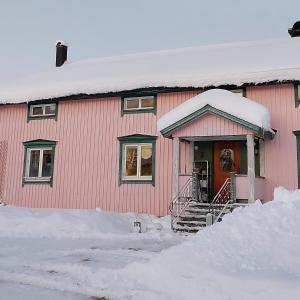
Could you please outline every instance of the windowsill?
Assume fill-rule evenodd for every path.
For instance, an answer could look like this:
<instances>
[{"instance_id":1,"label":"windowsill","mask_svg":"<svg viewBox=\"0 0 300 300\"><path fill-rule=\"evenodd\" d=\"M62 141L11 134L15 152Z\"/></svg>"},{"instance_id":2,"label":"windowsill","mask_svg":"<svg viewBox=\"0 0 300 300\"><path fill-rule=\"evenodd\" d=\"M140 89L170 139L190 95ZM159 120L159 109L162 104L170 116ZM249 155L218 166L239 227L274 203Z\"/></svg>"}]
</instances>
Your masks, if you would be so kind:
<instances>
[{"instance_id":1,"label":"windowsill","mask_svg":"<svg viewBox=\"0 0 300 300\"><path fill-rule=\"evenodd\" d=\"M153 179L149 180L145 180L141 179L142 180L136 179L122 179L120 182L120 184L152 184L154 187L154 184Z\"/></svg>"},{"instance_id":2,"label":"windowsill","mask_svg":"<svg viewBox=\"0 0 300 300\"><path fill-rule=\"evenodd\" d=\"M123 109L122 113L125 114L131 114L146 113L154 113L155 115L156 111L154 108L150 108L152 109L137 109L127 110Z\"/></svg>"},{"instance_id":3,"label":"windowsill","mask_svg":"<svg viewBox=\"0 0 300 300\"><path fill-rule=\"evenodd\" d=\"M35 179L27 178L23 178L23 184L47 184L52 185L52 178L45 178L47 179L39 178Z\"/></svg>"},{"instance_id":4,"label":"windowsill","mask_svg":"<svg viewBox=\"0 0 300 300\"><path fill-rule=\"evenodd\" d=\"M46 115L44 116L28 116L28 121L34 120L49 119L55 119L55 120L57 119L56 115Z\"/></svg>"}]
</instances>

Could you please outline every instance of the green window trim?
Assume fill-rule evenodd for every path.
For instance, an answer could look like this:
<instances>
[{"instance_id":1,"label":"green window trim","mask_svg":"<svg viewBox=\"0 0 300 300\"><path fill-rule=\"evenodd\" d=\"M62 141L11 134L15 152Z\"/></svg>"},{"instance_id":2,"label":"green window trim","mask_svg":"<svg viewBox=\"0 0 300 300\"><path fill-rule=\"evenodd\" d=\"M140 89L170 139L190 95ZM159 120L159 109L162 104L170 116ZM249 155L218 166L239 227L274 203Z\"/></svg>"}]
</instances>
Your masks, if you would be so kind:
<instances>
[{"instance_id":1,"label":"green window trim","mask_svg":"<svg viewBox=\"0 0 300 300\"><path fill-rule=\"evenodd\" d=\"M50 101L34 102L29 102L27 108L27 123L33 120L53 119L56 121L57 121L58 113L58 101L52 101L48 100ZM31 107L34 106L41 106L48 105L51 104L55 104L55 114L53 115L43 115L35 116L31 115Z\"/></svg>"},{"instance_id":2,"label":"green window trim","mask_svg":"<svg viewBox=\"0 0 300 300\"><path fill-rule=\"evenodd\" d=\"M297 167L298 183L298 188L300 188L300 130L296 130L298 131L293 131L293 132L296 137L297 154Z\"/></svg>"},{"instance_id":3,"label":"green window trim","mask_svg":"<svg viewBox=\"0 0 300 300\"><path fill-rule=\"evenodd\" d=\"M37 139L39 140L34 140L23 142L24 150L23 172L22 181L22 187L26 184L49 184L52 188L53 184L53 174L54 170L55 152L56 142L57 141ZM51 170L50 179L48 180L37 180L39 179L33 180L26 180L26 173L27 153L28 149L39 149L42 148L51 148L52 151L53 149L53 162L51 166Z\"/></svg>"},{"instance_id":4,"label":"green window trim","mask_svg":"<svg viewBox=\"0 0 300 300\"><path fill-rule=\"evenodd\" d=\"M294 85L294 89L295 103L295 107L298 107L300 103L300 92L299 94L300 87L300 83L295 83Z\"/></svg>"},{"instance_id":5,"label":"green window trim","mask_svg":"<svg viewBox=\"0 0 300 300\"><path fill-rule=\"evenodd\" d=\"M121 116L123 116L125 114L130 114L147 113L152 113L156 115L157 109L157 94L154 94L150 93L148 94L123 94L121 97ZM146 96L153 97L154 97L154 103L153 108L149 109L138 109L126 110L125 107L125 99L128 98L133 98L148 97Z\"/></svg>"},{"instance_id":6,"label":"green window trim","mask_svg":"<svg viewBox=\"0 0 300 300\"><path fill-rule=\"evenodd\" d=\"M156 142L157 136L156 136L136 134L134 135L124 136L116 138L118 139L120 144L119 159L119 175L118 177L119 185L124 184L152 184L152 186L155 186L155 162L156 146ZM133 180L123 179L122 175L123 165L123 146L127 144L144 144L142 143L152 144L152 179L150 180Z\"/></svg>"}]
</instances>

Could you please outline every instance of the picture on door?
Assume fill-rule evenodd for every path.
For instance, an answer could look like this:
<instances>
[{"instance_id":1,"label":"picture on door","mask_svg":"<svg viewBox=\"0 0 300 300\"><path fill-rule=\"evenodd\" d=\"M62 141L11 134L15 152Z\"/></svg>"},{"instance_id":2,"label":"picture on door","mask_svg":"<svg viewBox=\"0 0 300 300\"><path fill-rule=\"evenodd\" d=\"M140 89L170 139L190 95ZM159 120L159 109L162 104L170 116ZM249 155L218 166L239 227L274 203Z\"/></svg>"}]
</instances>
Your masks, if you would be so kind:
<instances>
[{"instance_id":1,"label":"picture on door","mask_svg":"<svg viewBox=\"0 0 300 300\"><path fill-rule=\"evenodd\" d=\"M227 171L233 171L235 166L234 161L234 151L231 149L222 149L220 153L220 165L222 170Z\"/></svg>"}]
</instances>

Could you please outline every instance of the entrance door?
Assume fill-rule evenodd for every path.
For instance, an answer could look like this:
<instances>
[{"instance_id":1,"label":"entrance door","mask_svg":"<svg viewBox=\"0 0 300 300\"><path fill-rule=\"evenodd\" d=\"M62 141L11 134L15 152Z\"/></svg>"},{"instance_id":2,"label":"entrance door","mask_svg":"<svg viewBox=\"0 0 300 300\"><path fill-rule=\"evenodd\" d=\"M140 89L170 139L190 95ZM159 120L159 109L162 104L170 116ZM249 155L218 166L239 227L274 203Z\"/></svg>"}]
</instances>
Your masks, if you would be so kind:
<instances>
[{"instance_id":1,"label":"entrance door","mask_svg":"<svg viewBox=\"0 0 300 300\"><path fill-rule=\"evenodd\" d=\"M241 143L238 141L219 141L214 143L214 149L214 195L219 191L226 179L230 177L231 172L240 173L241 155Z\"/></svg>"}]
</instances>

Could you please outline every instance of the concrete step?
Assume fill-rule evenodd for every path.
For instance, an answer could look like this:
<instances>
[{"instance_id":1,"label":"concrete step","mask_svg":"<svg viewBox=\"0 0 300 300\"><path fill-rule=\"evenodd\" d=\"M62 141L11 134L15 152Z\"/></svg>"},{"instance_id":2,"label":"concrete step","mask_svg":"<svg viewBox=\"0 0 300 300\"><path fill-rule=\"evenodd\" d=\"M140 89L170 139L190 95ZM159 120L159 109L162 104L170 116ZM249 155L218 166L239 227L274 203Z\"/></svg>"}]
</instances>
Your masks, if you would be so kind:
<instances>
[{"instance_id":1,"label":"concrete step","mask_svg":"<svg viewBox=\"0 0 300 300\"><path fill-rule=\"evenodd\" d=\"M206 226L206 222L204 221L182 221L178 220L176 223L177 226L195 227L200 226Z\"/></svg>"}]
</instances>

